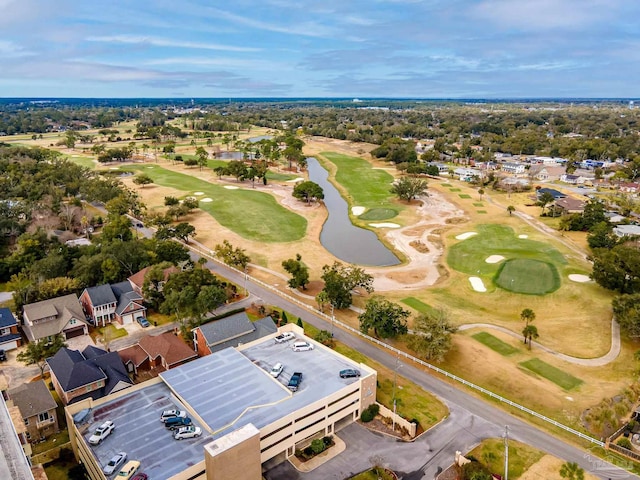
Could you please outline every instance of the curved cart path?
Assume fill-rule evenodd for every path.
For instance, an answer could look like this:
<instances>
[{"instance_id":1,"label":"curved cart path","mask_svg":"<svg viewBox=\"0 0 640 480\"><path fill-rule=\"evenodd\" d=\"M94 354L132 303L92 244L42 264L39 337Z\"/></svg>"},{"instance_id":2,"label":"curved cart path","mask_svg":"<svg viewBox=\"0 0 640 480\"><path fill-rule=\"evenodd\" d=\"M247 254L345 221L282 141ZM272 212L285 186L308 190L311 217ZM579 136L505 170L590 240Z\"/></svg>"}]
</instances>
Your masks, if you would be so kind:
<instances>
[{"instance_id":1,"label":"curved cart path","mask_svg":"<svg viewBox=\"0 0 640 480\"><path fill-rule=\"evenodd\" d=\"M583 366L596 367L607 365L616 359L620 352L621 347L620 334L620 328L618 323L612 318L611 329L611 346L609 352L601 357L588 359L584 358L573 357L553 350L533 340L532 345L550 354L567 362ZM472 323L459 326L459 330L468 330L476 328L491 329L496 330L516 338L521 339L522 335L518 334L507 328L495 325L483 323Z\"/></svg>"}]
</instances>

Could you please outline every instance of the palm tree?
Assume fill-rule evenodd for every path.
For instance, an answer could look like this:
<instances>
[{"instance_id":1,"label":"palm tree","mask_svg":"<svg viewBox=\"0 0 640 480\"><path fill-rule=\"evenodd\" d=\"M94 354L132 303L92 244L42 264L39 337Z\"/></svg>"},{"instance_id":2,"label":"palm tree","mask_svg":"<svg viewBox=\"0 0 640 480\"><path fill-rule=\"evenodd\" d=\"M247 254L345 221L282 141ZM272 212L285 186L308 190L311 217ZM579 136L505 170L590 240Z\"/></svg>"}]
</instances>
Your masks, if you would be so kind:
<instances>
[{"instance_id":1,"label":"palm tree","mask_svg":"<svg viewBox=\"0 0 640 480\"><path fill-rule=\"evenodd\" d=\"M483 188L479 188L481 189L478 189L478 192L480 201L481 201L483 196L485 192Z\"/></svg>"},{"instance_id":2,"label":"palm tree","mask_svg":"<svg viewBox=\"0 0 640 480\"><path fill-rule=\"evenodd\" d=\"M522 333L524 337L524 342L526 346L527 342L529 346L529 350L531 350L531 345L532 339L537 339L539 336L538 332L536 327L532 325L528 325L523 329Z\"/></svg>"},{"instance_id":3,"label":"palm tree","mask_svg":"<svg viewBox=\"0 0 640 480\"><path fill-rule=\"evenodd\" d=\"M535 312L528 308L524 308L526 309L523 309L520 315L521 320L525 321L525 326L527 326L532 322L535 320L536 316Z\"/></svg>"},{"instance_id":4,"label":"palm tree","mask_svg":"<svg viewBox=\"0 0 640 480\"><path fill-rule=\"evenodd\" d=\"M511 216L514 211L516 210L514 206L513 205L509 205L507 208L507 210L510 216Z\"/></svg>"},{"instance_id":5,"label":"palm tree","mask_svg":"<svg viewBox=\"0 0 640 480\"><path fill-rule=\"evenodd\" d=\"M538 205L542 207L542 208L541 216L544 215L546 206L551 203L553 203L555 199L553 195L549 192L545 192L541 194L538 200Z\"/></svg>"},{"instance_id":6,"label":"palm tree","mask_svg":"<svg viewBox=\"0 0 640 480\"><path fill-rule=\"evenodd\" d=\"M572 480L584 480L584 471L577 463L573 462L565 462L561 467L560 471L560 475L563 479Z\"/></svg>"}]
</instances>

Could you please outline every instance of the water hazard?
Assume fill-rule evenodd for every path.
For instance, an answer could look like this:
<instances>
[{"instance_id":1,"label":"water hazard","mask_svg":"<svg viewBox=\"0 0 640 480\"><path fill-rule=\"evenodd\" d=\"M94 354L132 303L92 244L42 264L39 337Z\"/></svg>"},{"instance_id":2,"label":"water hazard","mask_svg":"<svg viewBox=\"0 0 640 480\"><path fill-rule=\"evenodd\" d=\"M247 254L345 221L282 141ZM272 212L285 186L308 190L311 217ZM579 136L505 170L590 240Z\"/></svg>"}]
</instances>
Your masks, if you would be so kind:
<instances>
[{"instance_id":1,"label":"water hazard","mask_svg":"<svg viewBox=\"0 0 640 480\"><path fill-rule=\"evenodd\" d=\"M323 227L320 237L322 245L330 252L338 258L348 263L371 266L389 266L399 264L399 260L378 238L374 232L353 225L348 214L348 205L331 182L328 181L328 173L319 163L316 158L307 158L309 179L322 187L324 194L324 202L328 210L328 218Z\"/></svg>"}]
</instances>

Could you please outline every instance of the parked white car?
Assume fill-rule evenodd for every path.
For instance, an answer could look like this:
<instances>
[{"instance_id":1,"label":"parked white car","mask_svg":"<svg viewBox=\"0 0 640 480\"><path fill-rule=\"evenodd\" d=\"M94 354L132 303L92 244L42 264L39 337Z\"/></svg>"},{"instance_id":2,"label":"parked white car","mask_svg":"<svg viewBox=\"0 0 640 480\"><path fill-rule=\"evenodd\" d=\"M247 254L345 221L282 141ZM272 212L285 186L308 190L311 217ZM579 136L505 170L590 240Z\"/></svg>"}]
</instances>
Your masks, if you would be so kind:
<instances>
[{"instance_id":1,"label":"parked white car","mask_svg":"<svg viewBox=\"0 0 640 480\"><path fill-rule=\"evenodd\" d=\"M112 475L127 459L127 454L124 452L120 452L112 457L107 464L103 469L103 472L108 476Z\"/></svg>"},{"instance_id":2,"label":"parked white car","mask_svg":"<svg viewBox=\"0 0 640 480\"><path fill-rule=\"evenodd\" d=\"M161 422L165 422L170 418L178 417L182 418L186 418L188 412L175 409L169 409L171 410L166 410L162 412L160 419Z\"/></svg>"},{"instance_id":3,"label":"parked white car","mask_svg":"<svg viewBox=\"0 0 640 480\"><path fill-rule=\"evenodd\" d=\"M88 440L90 444L95 445L99 444L110 435L115 428L115 424L111 421L106 421L98 427Z\"/></svg>"},{"instance_id":4,"label":"parked white car","mask_svg":"<svg viewBox=\"0 0 640 480\"><path fill-rule=\"evenodd\" d=\"M300 341L299 342L295 342L292 346L292 350L295 352L306 351L313 350L314 346L308 342Z\"/></svg>"},{"instance_id":5,"label":"parked white car","mask_svg":"<svg viewBox=\"0 0 640 480\"><path fill-rule=\"evenodd\" d=\"M295 335L291 332L285 332L275 337L275 342L278 343L282 343L286 342L295 338Z\"/></svg>"},{"instance_id":6,"label":"parked white car","mask_svg":"<svg viewBox=\"0 0 640 480\"><path fill-rule=\"evenodd\" d=\"M282 363L279 362L275 364L270 371L270 375L275 378L276 378L281 374L283 370L283 366Z\"/></svg>"},{"instance_id":7,"label":"parked white car","mask_svg":"<svg viewBox=\"0 0 640 480\"><path fill-rule=\"evenodd\" d=\"M174 434L174 439L178 440L182 439L198 437L202 434L202 428L191 425L192 426L183 427L179 428Z\"/></svg>"}]
</instances>

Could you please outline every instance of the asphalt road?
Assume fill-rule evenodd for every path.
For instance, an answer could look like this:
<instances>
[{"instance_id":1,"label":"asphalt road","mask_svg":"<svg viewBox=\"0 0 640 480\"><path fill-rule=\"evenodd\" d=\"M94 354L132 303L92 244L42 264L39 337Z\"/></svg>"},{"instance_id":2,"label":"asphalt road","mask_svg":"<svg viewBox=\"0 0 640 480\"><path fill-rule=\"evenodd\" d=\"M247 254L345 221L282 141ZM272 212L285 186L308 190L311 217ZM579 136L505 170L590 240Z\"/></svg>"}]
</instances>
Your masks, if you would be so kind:
<instances>
[{"instance_id":1,"label":"asphalt road","mask_svg":"<svg viewBox=\"0 0 640 480\"><path fill-rule=\"evenodd\" d=\"M450 411L450 416L430 432L429 436L435 444L430 448L434 454L427 457L418 471L412 472L411 478L433 479L441 467L445 468L451 463L456 449L463 451L468 447L469 440L466 434L476 422L485 426L479 430L474 429L472 437L479 441L483 438L497 436L508 424L510 438L526 443L567 461L578 463L585 471L601 479L620 480L625 479L640 478L597 457L582 449L561 440L513 416L508 413L433 376L406 363L401 366L400 374L437 396L446 403ZM268 304L276 305L301 318L315 327L328 330L330 326L326 320L250 280L245 280L244 275L215 262L209 261L206 266L216 273L247 289ZM335 327L334 334L336 339L394 370L396 363L396 357L362 339ZM459 435L444 434L445 432L459 432Z\"/></svg>"}]
</instances>

